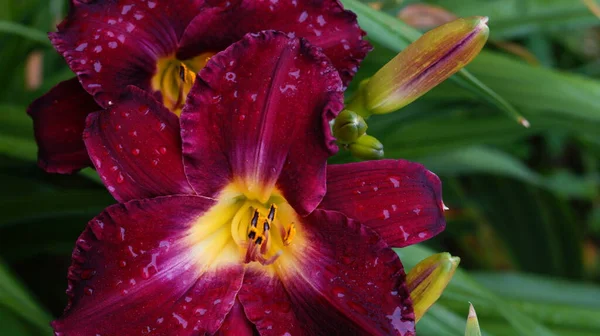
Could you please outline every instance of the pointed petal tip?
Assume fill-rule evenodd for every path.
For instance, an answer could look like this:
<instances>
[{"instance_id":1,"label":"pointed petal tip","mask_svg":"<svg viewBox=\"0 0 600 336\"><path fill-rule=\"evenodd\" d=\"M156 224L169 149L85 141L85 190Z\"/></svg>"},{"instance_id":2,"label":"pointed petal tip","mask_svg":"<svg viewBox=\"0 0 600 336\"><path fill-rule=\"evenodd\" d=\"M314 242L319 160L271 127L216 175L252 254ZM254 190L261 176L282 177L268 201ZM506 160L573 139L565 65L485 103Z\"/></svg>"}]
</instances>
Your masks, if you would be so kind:
<instances>
[{"instance_id":1,"label":"pointed petal tip","mask_svg":"<svg viewBox=\"0 0 600 336\"><path fill-rule=\"evenodd\" d=\"M446 206L444 202L442 202L442 207L444 211L446 211L450 210L450 208Z\"/></svg>"},{"instance_id":2,"label":"pointed petal tip","mask_svg":"<svg viewBox=\"0 0 600 336\"><path fill-rule=\"evenodd\" d=\"M522 117L519 117L518 122L523 126L526 128L530 128L530 122L526 119Z\"/></svg>"},{"instance_id":3,"label":"pointed petal tip","mask_svg":"<svg viewBox=\"0 0 600 336\"><path fill-rule=\"evenodd\" d=\"M473 305L470 301L469 303L470 307L469 306L469 311L468 318L476 318L477 316Z\"/></svg>"}]
</instances>

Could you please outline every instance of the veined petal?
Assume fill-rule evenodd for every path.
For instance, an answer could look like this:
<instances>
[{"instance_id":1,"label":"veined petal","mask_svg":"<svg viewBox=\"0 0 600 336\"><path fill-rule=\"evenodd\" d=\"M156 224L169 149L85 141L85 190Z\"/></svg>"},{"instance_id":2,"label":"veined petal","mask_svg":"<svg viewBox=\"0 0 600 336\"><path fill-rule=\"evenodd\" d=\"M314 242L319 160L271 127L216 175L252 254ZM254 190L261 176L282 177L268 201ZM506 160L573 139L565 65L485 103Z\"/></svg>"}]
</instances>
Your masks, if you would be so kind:
<instances>
[{"instance_id":1,"label":"veined petal","mask_svg":"<svg viewBox=\"0 0 600 336\"><path fill-rule=\"evenodd\" d=\"M252 336L257 334L256 328L254 326L248 319L245 314L242 306L238 299L236 299L235 303L225 320L218 331L216 336Z\"/></svg>"},{"instance_id":2,"label":"veined petal","mask_svg":"<svg viewBox=\"0 0 600 336\"><path fill-rule=\"evenodd\" d=\"M402 247L417 243L430 238L444 230L445 224L441 185L439 178L420 164L402 160L381 160L328 166L327 175L327 193L319 207L323 209L339 211L373 229L378 232L386 243L393 247Z\"/></svg>"},{"instance_id":3,"label":"veined petal","mask_svg":"<svg viewBox=\"0 0 600 336\"><path fill-rule=\"evenodd\" d=\"M32 102L27 111L33 120L35 136L38 147L38 163L45 171L53 173L71 173L91 165L82 137L86 116L90 113L101 109L87 92L83 90L77 79L75 78L60 83L54 87L46 94Z\"/></svg>"},{"instance_id":4,"label":"veined petal","mask_svg":"<svg viewBox=\"0 0 600 336\"><path fill-rule=\"evenodd\" d=\"M85 142L94 165L111 194L120 202L157 196L176 194L194 194L189 184L183 170L179 124L178 118L149 94L135 87L129 86L126 94L110 108L105 111L94 113L89 116L85 133Z\"/></svg>"},{"instance_id":5,"label":"veined petal","mask_svg":"<svg viewBox=\"0 0 600 336\"><path fill-rule=\"evenodd\" d=\"M295 246L291 254L283 254L275 264L276 272L266 272L260 268L249 268L245 275L239 298L249 319L254 323L261 335L306 335L414 335L414 316L410 297L406 287L403 267L397 256L380 238L373 230L350 219L338 212L315 210L298 225L305 231L309 245Z\"/></svg>"},{"instance_id":6,"label":"veined petal","mask_svg":"<svg viewBox=\"0 0 600 336\"><path fill-rule=\"evenodd\" d=\"M305 38L312 44L322 48L340 74L345 84L351 80L356 72L361 61L371 49L371 45L362 38L366 34L359 28L354 13L344 10L340 2L335 0L282 1L262 0L236 0L228 1L226 5L208 6L190 23L182 38L179 54L181 59L187 59L206 51L215 51L222 50L240 39L247 33L253 33L265 30L275 30L284 32L290 37Z\"/></svg>"},{"instance_id":7,"label":"veined petal","mask_svg":"<svg viewBox=\"0 0 600 336\"><path fill-rule=\"evenodd\" d=\"M64 56L69 66L78 76L85 90L92 94L101 106L106 107L120 95L128 85L136 85L146 90L150 90L150 80L155 70L157 58L175 53L178 41L187 25L199 11L199 6L202 1L179 1L135 0L95 1L72 0L68 16L58 27L58 32L48 34L58 52Z\"/></svg>"},{"instance_id":8,"label":"veined petal","mask_svg":"<svg viewBox=\"0 0 600 336\"><path fill-rule=\"evenodd\" d=\"M198 194L208 196L215 195L225 183L233 180L250 197L265 203L276 185L297 212L305 214L313 210L325 194L325 180L326 160L337 148L328 123L342 108L342 84L336 71L319 51L304 41L289 38L277 31L246 35L242 40L212 58L200 73L195 85L189 95L181 116L182 137L185 169L190 182Z\"/></svg>"},{"instance_id":9,"label":"veined petal","mask_svg":"<svg viewBox=\"0 0 600 336\"><path fill-rule=\"evenodd\" d=\"M169 196L120 204L108 208L89 223L87 228L79 238L73 254L73 263L69 270L69 285L67 291L70 301L63 316L52 324L58 335L127 335L156 334L196 335L216 332L233 306L243 278L243 268L241 263L224 263L214 266L206 252L212 249L227 249L217 241L207 241L199 248L188 239L189 231L192 225L212 225L208 223L198 223L198 218L215 204L213 200L194 196Z\"/></svg>"}]
</instances>

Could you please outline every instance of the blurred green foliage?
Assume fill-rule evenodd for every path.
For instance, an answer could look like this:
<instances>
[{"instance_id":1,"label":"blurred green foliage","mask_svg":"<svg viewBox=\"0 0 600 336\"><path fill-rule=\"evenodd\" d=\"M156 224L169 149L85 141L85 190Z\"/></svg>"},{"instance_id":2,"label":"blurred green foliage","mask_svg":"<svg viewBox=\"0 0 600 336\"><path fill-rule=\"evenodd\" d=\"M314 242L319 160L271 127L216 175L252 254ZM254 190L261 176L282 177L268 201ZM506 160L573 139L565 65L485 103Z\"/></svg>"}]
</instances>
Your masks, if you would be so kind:
<instances>
[{"instance_id":1,"label":"blurred green foliage","mask_svg":"<svg viewBox=\"0 0 600 336\"><path fill-rule=\"evenodd\" d=\"M399 11L415 3L436 4L460 16L485 15L490 17L491 40L515 43L526 49L538 60L536 65L489 42L485 51L464 71L403 110L369 119L369 133L381 139L388 158L405 158L423 163L443 179L445 203L449 206L447 231L425 245L398 250L407 270L435 251L448 251L462 258L461 267L443 297L418 324L419 335L463 335L470 301L476 306L483 335L545 335L588 336L600 334L600 192L600 22L580 0L482 0L376 1L342 0L346 7L358 13L359 21L376 48L363 64L355 84L378 69L421 33L395 18ZM54 52L45 36L64 15L68 4L61 0L0 0L0 162L0 335L50 335L49 321L60 314L66 303L66 275L74 242L87 221L113 201L90 169L69 177L44 174L36 165L36 149L30 120L25 113L28 104L55 84L72 76L61 57ZM41 57L41 68L32 74L43 81L35 88L25 74L32 71L34 58ZM521 113L532 125L526 129L514 120L515 113ZM341 152L332 162L352 161L347 152Z\"/></svg>"}]
</instances>

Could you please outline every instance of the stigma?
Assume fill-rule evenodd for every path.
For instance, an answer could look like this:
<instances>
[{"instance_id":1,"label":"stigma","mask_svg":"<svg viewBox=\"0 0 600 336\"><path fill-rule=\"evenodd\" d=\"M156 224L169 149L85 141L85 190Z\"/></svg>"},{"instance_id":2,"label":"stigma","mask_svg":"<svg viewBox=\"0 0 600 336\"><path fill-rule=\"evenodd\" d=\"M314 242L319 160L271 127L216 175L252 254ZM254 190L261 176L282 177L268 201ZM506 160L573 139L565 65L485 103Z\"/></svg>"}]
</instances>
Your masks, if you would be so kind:
<instances>
[{"instance_id":1,"label":"stigma","mask_svg":"<svg viewBox=\"0 0 600 336\"><path fill-rule=\"evenodd\" d=\"M290 223L286 229L277 219L277 205L272 203L266 216L260 213L259 209L255 209L248 225L247 235L248 243L246 255L245 259L245 263L249 263L255 261L263 265L269 265L276 261L283 252L279 250L271 256L267 258L268 252L276 246L280 245L289 246L296 234L296 229L294 223ZM274 235L270 232L274 228L278 228L277 236L280 240L280 244L273 244L270 238Z\"/></svg>"}]
</instances>

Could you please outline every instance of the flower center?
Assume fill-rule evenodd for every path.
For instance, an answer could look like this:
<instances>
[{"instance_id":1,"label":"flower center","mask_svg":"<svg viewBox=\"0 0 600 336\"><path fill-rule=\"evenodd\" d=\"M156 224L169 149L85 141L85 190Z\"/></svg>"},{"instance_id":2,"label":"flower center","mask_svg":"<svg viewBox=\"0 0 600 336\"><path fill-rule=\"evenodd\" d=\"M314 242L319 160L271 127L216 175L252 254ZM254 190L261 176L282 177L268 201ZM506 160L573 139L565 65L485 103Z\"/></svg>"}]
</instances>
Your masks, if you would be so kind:
<instances>
[{"instance_id":1,"label":"flower center","mask_svg":"<svg viewBox=\"0 0 600 336\"><path fill-rule=\"evenodd\" d=\"M286 227L276 220L278 206L272 203L266 216L261 214L259 209L255 209L252 217L247 228L247 248L244 262L248 263L253 261L257 261L263 265L270 265L282 254L282 250L278 250L268 258L266 257L270 247L270 231L274 228L278 229L279 237L283 246L289 246L296 234L295 224L291 223Z\"/></svg>"},{"instance_id":2,"label":"flower center","mask_svg":"<svg viewBox=\"0 0 600 336\"><path fill-rule=\"evenodd\" d=\"M272 193L268 200L264 202L251 198L233 188L227 188L220 196L218 202L207 213L197 220L190 233L190 243L199 248L199 252L206 259L212 260L213 267L224 263L241 263L268 266L276 262L288 263L294 259L290 251L304 245L305 238L296 223L299 223L296 213L283 197L277 192Z\"/></svg>"},{"instance_id":3,"label":"flower center","mask_svg":"<svg viewBox=\"0 0 600 336\"><path fill-rule=\"evenodd\" d=\"M157 70L151 81L152 88L156 91L160 91L162 95L164 105L173 112L179 116L184 105L186 98L194 83L197 73L205 66L208 61L215 53L209 52L205 52L191 59L183 61L179 60L173 56L161 58L157 61Z\"/></svg>"}]
</instances>

